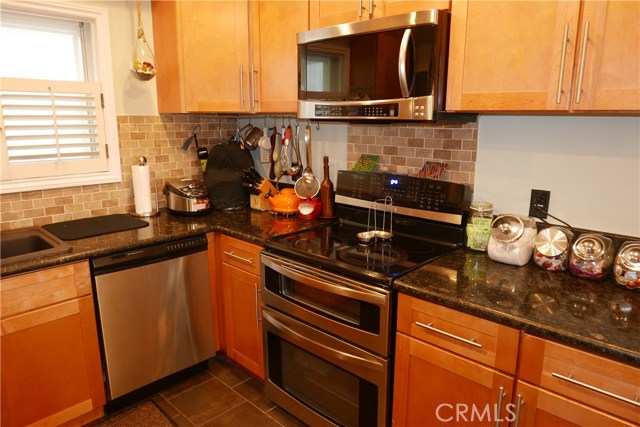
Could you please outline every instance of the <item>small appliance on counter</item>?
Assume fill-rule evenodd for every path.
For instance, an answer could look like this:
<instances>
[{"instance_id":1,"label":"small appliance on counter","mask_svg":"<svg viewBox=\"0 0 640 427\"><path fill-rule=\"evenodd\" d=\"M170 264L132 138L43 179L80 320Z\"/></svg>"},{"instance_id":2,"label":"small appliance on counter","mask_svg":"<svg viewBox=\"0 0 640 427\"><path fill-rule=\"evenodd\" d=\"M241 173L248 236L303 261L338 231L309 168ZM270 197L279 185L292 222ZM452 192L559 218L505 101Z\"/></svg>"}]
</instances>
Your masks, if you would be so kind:
<instances>
[{"instance_id":1,"label":"small appliance on counter","mask_svg":"<svg viewBox=\"0 0 640 427\"><path fill-rule=\"evenodd\" d=\"M208 213L211 207L210 197L208 188L203 182L190 179L179 179L166 182L163 192L166 196L167 200L167 207L170 213L181 215L198 215Z\"/></svg>"}]
</instances>

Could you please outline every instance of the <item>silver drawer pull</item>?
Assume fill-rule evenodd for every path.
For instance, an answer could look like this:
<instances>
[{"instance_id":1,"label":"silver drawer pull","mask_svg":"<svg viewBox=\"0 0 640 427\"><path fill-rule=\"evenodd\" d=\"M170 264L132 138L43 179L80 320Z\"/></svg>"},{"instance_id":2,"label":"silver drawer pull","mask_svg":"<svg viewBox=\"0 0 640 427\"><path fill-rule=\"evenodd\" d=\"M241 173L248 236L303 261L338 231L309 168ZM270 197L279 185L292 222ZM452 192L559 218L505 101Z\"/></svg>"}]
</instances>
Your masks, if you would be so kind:
<instances>
[{"instance_id":1,"label":"silver drawer pull","mask_svg":"<svg viewBox=\"0 0 640 427\"><path fill-rule=\"evenodd\" d=\"M640 407L640 402L621 396L580 381L578 381L572 378L572 373L570 376L566 376L553 372L551 375L554 377L588 389L607 396L621 401L627 403L631 404L637 407Z\"/></svg>"},{"instance_id":2,"label":"silver drawer pull","mask_svg":"<svg viewBox=\"0 0 640 427\"><path fill-rule=\"evenodd\" d=\"M475 343L475 338L470 339L466 339L458 336L439 329L432 326L433 323L425 324L419 322L415 322L416 325L441 334L446 336L452 338L479 348L482 348L482 345L476 342Z\"/></svg>"},{"instance_id":3,"label":"silver drawer pull","mask_svg":"<svg viewBox=\"0 0 640 427\"><path fill-rule=\"evenodd\" d=\"M253 258L245 258L235 254L234 252L223 251L224 254L237 260L244 262L248 264L253 265Z\"/></svg>"}]
</instances>

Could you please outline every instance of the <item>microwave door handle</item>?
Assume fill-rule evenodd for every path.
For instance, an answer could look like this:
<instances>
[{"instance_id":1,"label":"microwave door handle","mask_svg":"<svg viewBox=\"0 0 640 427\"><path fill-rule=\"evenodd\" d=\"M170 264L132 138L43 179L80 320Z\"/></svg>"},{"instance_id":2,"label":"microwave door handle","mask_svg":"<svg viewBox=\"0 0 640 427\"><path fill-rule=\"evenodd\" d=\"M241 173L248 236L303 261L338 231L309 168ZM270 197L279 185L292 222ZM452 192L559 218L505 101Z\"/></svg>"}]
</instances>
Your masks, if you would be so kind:
<instances>
[{"instance_id":1,"label":"microwave door handle","mask_svg":"<svg viewBox=\"0 0 640 427\"><path fill-rule=\"evenodd\" d=\"M400 46L399 52L398 63L398 70L399 80L401 92L403 98L408 98L410 94L409 93L409 87L407 79L406 61L409 44L412 34L412 30L407 28L404 32Z\"/></svg>"}]
</instances>

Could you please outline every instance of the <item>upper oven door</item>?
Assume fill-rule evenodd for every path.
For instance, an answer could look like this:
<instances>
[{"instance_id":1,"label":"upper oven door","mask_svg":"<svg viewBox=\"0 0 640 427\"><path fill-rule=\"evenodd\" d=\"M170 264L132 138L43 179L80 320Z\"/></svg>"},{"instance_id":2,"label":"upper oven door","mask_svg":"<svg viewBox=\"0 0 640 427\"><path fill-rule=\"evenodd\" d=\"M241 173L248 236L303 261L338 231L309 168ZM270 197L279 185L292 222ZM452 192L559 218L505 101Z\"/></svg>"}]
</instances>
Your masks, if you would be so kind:
<instances>
[{"instance_id":1,"label":"upper oven door","mask_svg":"<svg viewBox=\"0 0 640 427\"><path fill-rule=\"evenodd\" d=\"M441 40L440 29L441 11L431 10L312 30L298 35L299 61L299 100L354 101L392 100L428 96L432 95L435 89L434 82L438 72L438 58Z\"/></svg>"},{"instance_id":2,"label":"upper oven door","mask_svg":"<svg viewBox=\"0 0 640 427\"><path fill-rule=\"evenodd\" d=\"M262 299L265 304L278 309L317 327L386 357L391 353L391 339L390 335L392 298L389 291L372 287L334 274L270 254L263 253L261 255L261 273Z\"/></svg>"}]
</instances>

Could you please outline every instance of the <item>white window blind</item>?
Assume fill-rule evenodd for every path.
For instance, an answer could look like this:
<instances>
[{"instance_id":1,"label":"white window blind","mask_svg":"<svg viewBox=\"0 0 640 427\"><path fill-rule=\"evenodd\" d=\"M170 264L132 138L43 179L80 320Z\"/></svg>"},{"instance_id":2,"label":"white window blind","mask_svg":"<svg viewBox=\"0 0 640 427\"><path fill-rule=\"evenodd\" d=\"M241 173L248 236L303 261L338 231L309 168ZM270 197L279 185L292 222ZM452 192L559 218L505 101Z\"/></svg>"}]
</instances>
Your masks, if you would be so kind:
<instances>
[{"instance_id":1,"label":"white window blind","mask_svg":"<svg viewBox=\"0 0 640 427\"><path fill-rule=\"evenodd\" d=\"M102 115L100 84L91 82L73 82L2 78L0 82L0 105L2 121L2 180L54 176L102 171L108 171L106 146L102 136L104 132L104 123Z\"/></svg>"}]
</instances>

